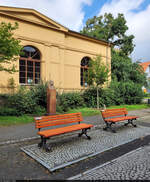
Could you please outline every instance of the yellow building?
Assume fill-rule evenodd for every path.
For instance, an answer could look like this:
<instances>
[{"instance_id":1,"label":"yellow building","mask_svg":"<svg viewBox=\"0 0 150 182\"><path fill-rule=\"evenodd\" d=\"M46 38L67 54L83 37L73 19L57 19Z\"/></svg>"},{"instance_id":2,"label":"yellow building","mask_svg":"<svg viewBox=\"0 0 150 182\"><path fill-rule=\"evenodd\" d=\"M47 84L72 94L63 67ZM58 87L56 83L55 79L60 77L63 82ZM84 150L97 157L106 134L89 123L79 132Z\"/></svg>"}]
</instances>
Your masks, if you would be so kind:
<instances>
[{"instance_id":1,"label":"yellow building","mask_svg":"<svg viewBox=\"0 0 150 182\"><path fill-rule=\"evenodd\" d=\"M107 65L111 66L111 47L110 43L85 36L79 33L72 31L40 13L32 9L17 8L0 6L0 21L8 23L9 22L13 24L16 22L18 22L20 28L15 31L15 38L21 40L21 44L24 48L25 55L19 58L16 64L18 70L20 70L16 73L12 74L5 72L0 71L0 93L6 93L9 87L8 80L13 77L16 85L24 85L28 86L31 85L38 84L40 80L46 81L53 80L54 84L58 91L66 91L79 90L83 89L86 84L83 78L83 72L85 72L88 66L89 59L94 57L97 55L101 55L103 60Z\"/></svg>"}]
</instances>

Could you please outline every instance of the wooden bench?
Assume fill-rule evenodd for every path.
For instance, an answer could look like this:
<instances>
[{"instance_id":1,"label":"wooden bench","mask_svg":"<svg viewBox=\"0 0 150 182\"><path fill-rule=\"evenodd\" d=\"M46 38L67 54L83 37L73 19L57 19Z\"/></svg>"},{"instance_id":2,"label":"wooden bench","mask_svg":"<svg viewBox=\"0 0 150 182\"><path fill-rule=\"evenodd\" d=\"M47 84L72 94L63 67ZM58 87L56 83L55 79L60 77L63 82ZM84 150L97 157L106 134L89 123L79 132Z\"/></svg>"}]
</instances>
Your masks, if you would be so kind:
<instances>
[{"instance_id":1,"label":"wooden bench","mask_svg":"<svg viewBox=\"0 0 150 182\"><path fill-rule=\"evenodd\" d=\"M128 122L123 125L127 126L128 124L132 124L132 126L137 127L135 126L137 125L132 122L138 118L138 116L127 116L128 112L126 109L127 108L122 108L118 109L111 109L101 110L102 117L105 123L106 123L106 127L102 129L107 130L109 128L111 131L115 133L116 132L113 128L112 130L112 124L114 124L118 122L125 121L127 120Z\"/></svg>"},{"instance_id":2,"label":"wooden bench","mask_svg":"<svg viewBox=\"0 0 150 182\"><path fill-rule=\"evenodd\" d=\"M84 134L85 134L88 139L91 139L91 137L87 135L87 130L94 126L93 125L84 123L79 123L83 121L83 119L81 113L73 113L69 114L55 115L48 116L36 117L34 118L35 122L35 127L39 129L39 131L37 134L41 136L41 141L38 145L39 148L43 147L46 151L50 151L50 149L46 144L47 139L54 136L79 130L82 130L82 132L77 135L80 137ZM50 127L54 127L52 126L57 126L57 128L47 128ZM45 130L40 131L41 128L44 128Z\"/></svg>"}]
</instances>

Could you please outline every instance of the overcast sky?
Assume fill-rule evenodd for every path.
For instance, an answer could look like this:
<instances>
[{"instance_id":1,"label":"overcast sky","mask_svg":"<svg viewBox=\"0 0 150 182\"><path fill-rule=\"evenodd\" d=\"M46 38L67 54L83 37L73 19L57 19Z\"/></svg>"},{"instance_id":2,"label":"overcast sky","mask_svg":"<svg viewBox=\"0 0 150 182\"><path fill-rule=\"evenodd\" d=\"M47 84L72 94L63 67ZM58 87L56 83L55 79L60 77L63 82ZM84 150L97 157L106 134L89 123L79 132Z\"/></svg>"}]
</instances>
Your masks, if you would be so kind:
<instances>
[{"instance_id":1,"label":"overcast sky","mask_svg":"<svg viewBox=\"0 0 150 182\"><path fill-rule=\"evenodd\" d=\"M133 52L131 58L132 56L133 61L139 60L143 62L150 61L150 0L0 0L0 6L11 6L16 7L31 8L36 10L40 12L72 30L76 31L80 31L80 30L84 25L87 19L91 18L95 15L102 15L106 12L111 13L115 16L119 13L123 13L127 21L127 24L129 28L128 34L133 34L135 37L134 42L136 46Z\"/></svg>"}]
</instances>

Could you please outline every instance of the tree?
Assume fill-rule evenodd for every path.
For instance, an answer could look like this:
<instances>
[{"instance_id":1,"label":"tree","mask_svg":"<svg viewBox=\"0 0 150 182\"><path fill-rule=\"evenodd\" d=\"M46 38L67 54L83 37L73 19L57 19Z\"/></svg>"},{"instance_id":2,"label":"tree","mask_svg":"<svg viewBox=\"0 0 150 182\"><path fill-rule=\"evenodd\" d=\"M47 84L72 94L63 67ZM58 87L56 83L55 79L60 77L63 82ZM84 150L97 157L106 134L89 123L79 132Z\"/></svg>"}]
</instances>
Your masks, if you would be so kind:
<instances>
[{"instance_id":1,"label":"tree","mask_svg":"<svg viewBox=\"0 0 150 182\"><path fill-rule=\"evenodd\" d=\"M112 49L111 52L112 59L111 60L111 76L112 80L110 86L112 90L113 88L114 93L118 94L118 97L115 98L115 101L119 99L118 104L125 103L132 103L129 101L131 101L138 104L143 96L142 91L142 86L144 86L147 84L146 80L146 76L138 62L133 63L130 57L129 56L132 52L134 50L134 46L133 42L134 36L132 35L127 35L128 26L126 25L126 21L123 14L119 14L115 19L111 13L108 14L106 13L102 16L97 17L95 16L87 21L85 26L81 32L83 34L102 40L108 41L113 43ZM138 94L138 99L137 97Z\"/></svg>"},{"instance_id":2,"label":"tree","mask_svg":"<svg viewBox=\"0 0 150 182\"><path fill-rule=\"evenodd\" d=\"M140 65L139 62L135 62L133 63L131 59L127 56L122 56L121 53L114 50L112 50L112 61L111 65L112 73L112 80L115 80L119 82L128 82L130 81L134 83L134 84L138 84L142 86L147 86L146 77L146 73L145 75L144 71Z\"/></svg>"},{"instance_id":3,"label":"tree","mask_svg":"<svg viewBox=\"0 0 150 182\"><path fill-rule=\"evenodd\" d=\"M17 29L18 28L18 24L16 22L14 26L10 23L7 23L3 22L1 23L0 24L0 71L5 71L11 73L17 71L14 64L12 64L13 62L17 60L17 56L19 56L21 52L22 46L20 45L20 41L14 38L14 36L13 31ZM8 68L8 64L10 65Z\"/></svg>"},{"instance_id":4,"label":"tree","mask_svg":"<svg viewBox=\"0 0 150 182\"><path fill-rule=\"evenodd\" d=\"M88 73L87 74L86 79L87 77L87 82L89 86L95 86L97 90L97 108L99 108L99 88L103 88L102 87L106 81L108 81L109 74L109 70L107 66L102 62L102 60L101 56L98 56L90 60L89 65Z\"/></svg>"},{"instance_id":5,"label":"tree","mask_svg":"<svg viewBox=\"0 0 150 182\"><path fill-rule=\"evenodd\" d=\"M102 40L108 41L113 43L114 47L118 47L122 53L122 54L127 55L131 54L132 50L133 52L134 46L133 42L134 36L132 35L126 35L126 31L128 30L128 26L126 25L126 21L123 14L118 14L118 15L115 19L111 13L105 13L104 16L98 16L100 17L95 16L92 18L87 20L85 27L79 32L85 35L90 36L97 39Z\"/></svg>"}]
</instances>

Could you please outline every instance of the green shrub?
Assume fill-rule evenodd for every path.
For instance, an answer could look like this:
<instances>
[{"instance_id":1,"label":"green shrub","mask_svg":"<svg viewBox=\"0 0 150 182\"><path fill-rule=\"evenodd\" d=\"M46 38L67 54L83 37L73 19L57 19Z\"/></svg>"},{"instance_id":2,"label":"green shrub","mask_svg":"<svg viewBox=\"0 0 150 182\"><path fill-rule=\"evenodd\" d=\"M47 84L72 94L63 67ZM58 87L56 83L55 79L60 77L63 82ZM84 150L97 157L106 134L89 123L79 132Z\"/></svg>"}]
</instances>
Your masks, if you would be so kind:
<instances>
[{"instance_id":1,"label":"green shrub","mask_svg":"<svg viewBox=\"0 0 150 182\"><path fill-rule=\"evenodd\" d=\"M37 105L35 111L31 114L34 114L35 116L35 114L40 116L41 115L45 115L46 113L46 109L44 107L40 106Z\"/></svg>"},{"instance_id":2,"label":"green shrub","mask_svg":"<svg viewBox=\"0 0 150 182\"><path fill-rule=\"evenodd\" d=\"M0 109L0 116L19 116L22 114L19 112L14 108L3 107L1 108Z\"/></svg>"},{"instance_id":3,"label":"green shrub","mask_svg":"<svg viewBox=\"0 0 150 182\"><path fill-rule=\"evenodd\" d=\"M57 112L65 112L69 110L70 109L77 108L83 106L84 106L84 100L81 93L75 92L71 92L73 93L67 93L57 94Z\"/></svg>"},{"instance_id":4,"label":"green shrub","mask_svg":"<svg viewBox=\"0 0 150 182\"><path fill-rule=\"evenodd\" d=\"M8 102L9 94L0 94L0 107L2 107L7 106Z\"/></svg>"},{"instance_id":5,"label":"green shrub","mask_svg":"<svg viewBox=\"0 0 150 182\"><path fill-rule=\"evenodd\" d=\"M18 92L12 95L10 95L9 99L8 99L10 107L12 107L16 109L20 114L20 115L29 113L30 114L34 113L36 110L36 105L37 107L36 101L37 100L33 99L29 91L26 89L22 87L18 90Z\"/></svg>"},{"instance_id":6,"label":"green shrub","mask_svg":"<svg viewBox=\"0 0 150 182\"><path fill-rule=\"evenodd\" d=\"M124 83L122 82L112 81L109 88L108 89L109 91L113 91L113 95L112 99L113 99L115 105L125 104L125 99L124 101L125 94L125 90Z\"/></svg>"},{"instance_id":7,"label":"green shrub","mask_svg":"<svg viewBox=\"0 0 150 182\"><path fill-rule=\"evenodd\" d=\"M87 107L91 107L96 108L97 106L97 99L96 101L97 97L97 93L96 88L92 88L94 87L87 89L83 92L83 98L85 103ZM100 93L99 94L100 96Z\"/></svg>"},{"instance_id":8,"label":"green shrub","mask_svg":"<svg viewBox=\"0 0 150 182\"><path fill-rule=\"evenodd\" d=\"M142 90L141 85L137 84L134 83L130 81L131 82L112 82L110 88L110 89L114 90L114 91L116 94L115 101L116 99L116 104L137 104L141 103L142 100L144 96L144 94Z\"/></svg>"},{"instance_id":9,"label":"green shrub","mask_svg":"<svg viewBox=\"0 0 150 182\"><path fill-rule=\"evenodd\" d=\"M100 98L101 107L103 107L104 104L107 106L115 105L116 103L115 93L114 90L110 89L106 88L108 89L102 89L101 93Z\"/></svg>"},{"instance_id":10,"label":"green shrub","mask_svg":"<svg viewBox=\"0 0 150 182\"><path fill-rule=\"evenodd\" d=\"M109 89L99 89L99 97L100 95L99 99L100 107L103 107L105 103L106 106L114 105L115 101L114 103L114 91ZM97 92L96 88L92 87L94 88L90 88L84 91L83 95L84 101L87 107L91 107L96 108L97 106Z\"/></svg>"},{"instance_id":11,"label":"green shrub","mask_svg":"<svg viewBox=\"0 0 150 182\"><path fill-rule=\"evenodd\" d=\"M126 104L137 104L141 103L142 100L144 96L144 94L142 90L141 85L137 84L136 84L133 82L132 81L128 82L118 82L112 81L112 82L109 89L114 91L114 97L115 105Z\"/></svg>"},{"instance_id":12,"label":"green shrub","mask_svg":"<svg viewBox=\"0 0 150 182\"><path fill-rule=\"evenodd\" d=\"M8 107L13 108L20 114L18 115L28 114L32 114L45 113L46 111L46 95L47 83L40 82L42 83L35 86L30 88L31 89L26 89L25 87L21 86L16 93L12 94L8 97Z\"/></svg>"},{"instance_id":13,"label":"green shrub","mask_svg":"<svg viewBox=\"0 0 150 182\"><path fill-rule=\"evenodd\" d=\"M29 94L30 94L32 99L35 100L36 104L41 106L45 108L47 107L47 89L48 83L46 82L41 81L41 83L35 86L30 88Z\"/></svg>"},{"instance_id":14,"label":"green shrub","mask_svg":"<svg viewBox=\"0 0 150 182\"><path fill-rule=\"evenodd\" d=\"M144 96L144 94L142 90L141 85L133 83L134 82L122 82L112 81L109 87L104 89L99 89L99 95L100 107L103 107L104 103L107 106L115 105L128 104L137 104L141 103L142 99ZM87 107L91 107L95 108L97 105L97 93L96 88L90 88L85 91L84 90L83 96L85 103Z\"/></svg>"},{"instance_id":15,"label":"green shrub","mask_svg":"<svg viewBox=\"0 0 150 182\"><path fill-rule=\"evenodd\" d=\"M57 104L56 105L56 112L59 113L63 113L69 110L69 108L65 109L64 110L63 106L61 106Z\"/></svg>"},{"instance_id":16,"label":"green shrub","mask_svg":"<svg viewBox=\"0 0 150 182\"><path fill-rule=\"evenodd\" d=\"M132 82L131 83L129 82L125 84L126 91L125 95L126 93L125 98L125 103L128 104L137 104L141 103L142 100L144 96L143 92L141 88L141 85L135 84Z\"/></svg>"}]
</instances>

